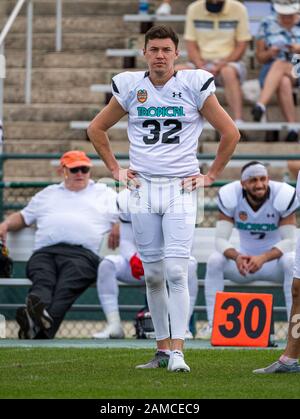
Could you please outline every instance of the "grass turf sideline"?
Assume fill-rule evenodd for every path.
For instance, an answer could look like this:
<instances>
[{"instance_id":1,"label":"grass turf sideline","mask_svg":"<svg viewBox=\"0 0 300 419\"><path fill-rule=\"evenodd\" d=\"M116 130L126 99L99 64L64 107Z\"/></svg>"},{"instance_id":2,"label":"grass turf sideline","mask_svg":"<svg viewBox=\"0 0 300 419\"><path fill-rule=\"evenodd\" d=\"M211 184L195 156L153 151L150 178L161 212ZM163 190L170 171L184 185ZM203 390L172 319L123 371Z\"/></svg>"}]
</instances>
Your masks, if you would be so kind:
<instances>
[{"instance_id":1,"label":"grass turf sideline","mask_svg":"<svg viewBox=\"0 0 300 419\"><path fill-rule=\"evenodd\" d=\"M152 350L112 349L43 349L0 349L0 398L82 398L113 399L122 398L173 399L236 398L300 398L300 388L299 375L280 375L256 376L251 373L253 369L266 366L277 359L281 351L231 350L186 350L186 359L192 370L190 374L170 373L166 369L148 370L136 370L134 366L149 360L153 354Z\"/></svg>"}]
</instances>

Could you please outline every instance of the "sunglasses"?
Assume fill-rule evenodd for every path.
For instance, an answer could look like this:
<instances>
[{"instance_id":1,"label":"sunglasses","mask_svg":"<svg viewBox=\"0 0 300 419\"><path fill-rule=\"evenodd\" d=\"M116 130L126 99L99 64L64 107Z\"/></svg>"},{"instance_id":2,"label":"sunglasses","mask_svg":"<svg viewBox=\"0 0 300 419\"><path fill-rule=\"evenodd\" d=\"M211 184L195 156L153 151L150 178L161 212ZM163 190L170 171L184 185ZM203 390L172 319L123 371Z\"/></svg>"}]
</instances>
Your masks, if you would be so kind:
<instances>
[{"instance_id":1,"label":"sunglasses","mask_svg":"<svg viewBox=\"0 0 300 419\"><path fill-rule=\"evenodd\" d=\"M77 174L75 173L82 172L84 174L86 174L90 172L90 167L86 166L79 166L81 167L77 167L71 168L69 169L72 174Z\"/></svg>"}]
</instances>

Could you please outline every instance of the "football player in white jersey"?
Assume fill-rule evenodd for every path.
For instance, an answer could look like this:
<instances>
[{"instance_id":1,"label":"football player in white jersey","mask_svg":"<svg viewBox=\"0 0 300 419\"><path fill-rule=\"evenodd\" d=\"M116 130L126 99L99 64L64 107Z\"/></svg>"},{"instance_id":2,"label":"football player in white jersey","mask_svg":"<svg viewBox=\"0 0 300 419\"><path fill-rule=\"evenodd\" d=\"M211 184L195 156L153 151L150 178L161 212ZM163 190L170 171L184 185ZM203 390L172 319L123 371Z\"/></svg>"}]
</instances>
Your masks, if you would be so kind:
<instances>
[{"instance_id":1,"label":"football player in white jersey","mask_svg":"<svg viewBox=\"0 0 300 419\"><path fill-rule=\"evenodd\" d=\"M209 323L208 327L199 332L199 337L209 339L211 334L211 327L213 322L215 299L216 292L224 290L224 277L241 284L257 281L267 281L283 283L288 316L289 317L292 301L291 289L293 278L293 271L296 230L296 219L295 212L299 205L296 195L296 190L288 184L269 180L267 169L263 164L253 161L242 167L241 180L230 183L220 189L218 197L218 205L220 213L216 228L216 252L211 255L207 264L205 283L205 292L207 311ZM234 227L238 230L240 241L238 250L229 242Z\"/></svg>"},{"instance_id":2,"label":"football player in white jersey","mask_svg":"<svg viewBox=\"0 0 300 419\"><path fill-rule=\"evenodd\" d=\"M131 195L132 207L131 211L133 228L139 254L143 262L147 292L147 298L155 331L157 346L157 352L154 359L138 368L156 368L168 365L168 371L191 371L183 357L184 338L189 311L189 301L187 276L189 260L195 227L197 200L197 188L210 185L221 173L232 155L240 137L238 130L232 120L220 105L215 95L214 77L204 70L174 71L175 62L178 57L178 37L171 27L155 26L148 31L145 37L144 56L149 68L148 72L124 72L114 77L112 83L113 97L110 102L95 118L88 129L88 134L97 151L116 180L127 182L132 190ZM221 138L216 157L206 175L200 174L197 156L198 139L202 131L205 117L220 134ZM130 169L122 169L112 152L106 131L128 114L128 134L130 145ZM171 336L169 329L170 316Z\"/></svg>"},{"instance_id":3,"label":"football player in white jersey","mask_svg":"<svg viewBox=\"0 0 300 419\"><path fill-rule=\"evenodd\" d=\"M144 272L142 262L138 254L133 232L129 204L130 192L127 188L119 193L117 200L119 210L120 224L120 251L118 255L107 255L99 265L98 272L97 286L99 299L108 323L107 327L104 330L94 334L93 337L97 339L120 338L124 338L124 332L121 323L118 306L118 281L129 284L136 284L145 285ZM195 258L191 256L188 267L188 286L190 301L189 315L185 338L192 339L193 336L189 329L189 323L194 310L198 291L197 262Z\"/></svg>"},{"instance_id":4,"label":"football player in white jersey","mask_svg":"<svg viewBox=\"0 0 300 419\"><path fill-rule=\"evenodd\" d=\"M300 239L298 235L296 247L296 254L294 268L294 278L292 286L292 293L293 301L290 316L288 336L288 342L284 352L280 357L278 361L267 367L253 371L256 374L296 373L300 373L300 366L299 362L300 352ZM300 202L300 171L298 177L296 190L298 199Z\"/></svg>"}]
</instances>

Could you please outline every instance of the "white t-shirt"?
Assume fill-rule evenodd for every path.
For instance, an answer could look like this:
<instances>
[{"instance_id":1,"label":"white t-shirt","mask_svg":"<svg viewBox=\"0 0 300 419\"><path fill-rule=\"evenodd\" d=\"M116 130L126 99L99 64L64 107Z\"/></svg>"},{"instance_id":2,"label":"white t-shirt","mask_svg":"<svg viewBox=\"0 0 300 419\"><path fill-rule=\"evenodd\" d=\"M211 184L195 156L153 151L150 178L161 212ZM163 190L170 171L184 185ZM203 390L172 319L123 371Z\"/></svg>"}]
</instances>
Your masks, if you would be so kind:
<instances>
[{"instance_id":1,"label":"white t-shirt","mask_svg":"<svg viewBox=\"0 0 300 419\"><path fill-rule=\"evenodd\" d=\"M64 183L50 186L35 195L21 213L27 226L36 223L37 229L35 239L34 251L46 246L64 243L75 245L80 245L98 254L104 234L110 231L112 224L118 222L118 211L116 203L117 193L104 184L100 184L90 181L86 188L77 192L71 191L65 187Z\"/></svg>"},{"instance_id":2,"label":"white t-shirt","mask_svg":"<svg viewBox=\"0 0 300 419\"><path fill-rule=\"evenodd\" d=\"M294 212L300 206L296 196L296 189L286 183L270 181L268 198L258 211L254 211L248 202L240 181L235 181L221 188L218 197L218 206L221 212L234 219L234 224L239 233L240 239L240 251L249 255L259 255L271 249L277 243L281 240L279 229L279 223L281 219L287 217Z\"/></svg>"},{"instance_id":3,"label":"white t-shirt","mask_svg":"<svg viewBox=\"0 0 300 419\"><path fill-rule=\"evenodd\" d=\"M215 92L214 76L203 70L185 70L177 72L162 88L157 89L150 80L148 72L124 72L114 77L112 81L112 93L122 107L128 114L128 135L130 143L129 155L130 159L130 168L144 174L173 177L184 177L200 173L197 157L198 140L203 128L203 118L199 112L209 96Z\"/></svg>"}]
</instances>

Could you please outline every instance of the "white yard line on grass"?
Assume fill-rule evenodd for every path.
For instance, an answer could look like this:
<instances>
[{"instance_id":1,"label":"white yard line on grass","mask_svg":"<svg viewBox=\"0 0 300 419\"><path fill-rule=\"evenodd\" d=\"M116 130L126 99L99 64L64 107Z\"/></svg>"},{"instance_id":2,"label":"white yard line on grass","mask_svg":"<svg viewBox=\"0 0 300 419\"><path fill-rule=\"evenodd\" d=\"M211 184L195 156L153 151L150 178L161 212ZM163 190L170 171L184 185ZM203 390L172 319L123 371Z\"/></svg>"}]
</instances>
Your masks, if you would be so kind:
<instances>
[{"instance_id":1,"label":"white yard line on grass","mask_svg":"<svg viewBox=\"0 0 300 419\"><path fill-rule=\"evenodd\" d=\"M9 340L5 339L0 341L0 352L2 348L14 348L19 349L24 348L28 349L41 348L72 348L85 349L89 348L96 349L103 349L112 348L119 349L123 348L130 349L155 349L155 342L152 340L138 340L134 339L114 340L88 340L90 339L76 340L59 339L48 341L41 341L33 340L29 341ZM208 349L213 350L223 349L221 350L234 349L238 350L247 349L261 350L280 349L285 348L285 342L277 342L279 348L255 348L233 347L212 347L208 341L201 341L196 339L191 341L186 341L185 346L186 349L204 350Z\"/></svg>"}]
</instances>

